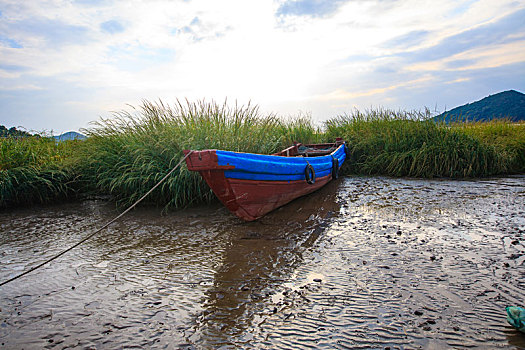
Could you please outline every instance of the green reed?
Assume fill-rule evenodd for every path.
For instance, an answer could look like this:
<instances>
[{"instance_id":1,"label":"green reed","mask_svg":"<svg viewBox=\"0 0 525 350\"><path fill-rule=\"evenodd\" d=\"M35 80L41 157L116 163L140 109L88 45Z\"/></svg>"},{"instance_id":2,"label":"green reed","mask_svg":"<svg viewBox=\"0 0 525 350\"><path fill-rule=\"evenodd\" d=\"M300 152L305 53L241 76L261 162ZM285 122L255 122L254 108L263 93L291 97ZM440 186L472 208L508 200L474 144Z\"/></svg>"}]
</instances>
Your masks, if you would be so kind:
<instances>
[{"instance_id":1,"label":"green reed","mask_svg":"<svg viewBox=\"0 0 525 350\"><path fill-rule=\"evenodd\" d=\"M89 137L86 141L82 159L83 172L99 192L111 194L122 204L128 204L138 199L163 177L183 156L182 150L217 149L268 154L278 151L295 140L301 142L313 142L319 138L318 131L309 118L297 118L286 121L272 114L262 114L258 107L250 104L243 106L235 104L232 108L226 103L177 101L173 106L160 102L143 101L142 105L130 112L126 111L115 113L113 118L100 120L90 129L85 131ZM147 199L151 202L168 207L182 207L194 202L209 201L213 196L208 187L197 173L188 171L183 165Z\"/></svg>"},{"instance_id":2,"label":"green reed","mask_svg":"<svg viewBox=\"0 0 525 350\"><path fill-rule=\"evenodd\" d=\"M494 119L494 120L483 122L454 123L451 127L475 138L487 145L491 145L496 148L499 155L505 160L504 169L505 173L525 173L525 123L518 123L503 119Z\"/></svg>"},{"instance_id":3,"label":"green reed","mask_svg":"<svg viewBox=\"0 0 525 350\"><path fill-rule=\"evenodd\" d=\"M450 124L433 122L428 111L410 112L379 109L362 112L357 111L330 119L320 129L307 114L285 119L270 113L262 113L256 105L242 105L202 101L194 102L177 100L172 106L159 102L144 101L139 107L115 113L109 118L100 120L84 131L89 138L84 141L69 141L57 143L49 137L0 138L0 207L22 204L41 203L88 193L112 195L122 206L134 202L152 187L183 158L183 150L220 149L233 151L271 154L289 146L292 142L317 143L333 141L337 136L347 140L351 158L343 165L342 174L379 174L395 176L430 177L479 177L492 175L525 172L525 125L500 121L478 123L458 122ZM215 197L197 172L189 172L184 164L147 198L149 202L168 208L175 208L211 200Z\"/></svg>"},{"instance_id":4,"label":"green reed","mask_svg":"<svg viewBox=\"0 0 525 350\"><path fill-rule=\"evenodd\" d=\"M343 137L347 142L351 151L351 160L345 164L344 173L379 174L394 176L429 177L477 177L505 173L509 168L509 160L497 146L483 141L474 134L465 132L463 128L435 122L431 119L428 110L423 112L412 112L385 110L380 109L363 112L358 111L331 119L326 122L326 132L329 139L338 136Z\"/></svg>"},{"instance_id":5,"label":"green reed","mask_svg":"<svg viewBox=\"0 0 525 350\"><path fill-rule=\"evenodd\" d=\"M53 138L33 136L32 137L10 138L0 138L0 208L17 205L49 202L56 199L71 196L75 191L76 176L73 165L70 161L74 148L78 145L78 141L70 141L57 143Z\"/></svg>"}]
</instances>

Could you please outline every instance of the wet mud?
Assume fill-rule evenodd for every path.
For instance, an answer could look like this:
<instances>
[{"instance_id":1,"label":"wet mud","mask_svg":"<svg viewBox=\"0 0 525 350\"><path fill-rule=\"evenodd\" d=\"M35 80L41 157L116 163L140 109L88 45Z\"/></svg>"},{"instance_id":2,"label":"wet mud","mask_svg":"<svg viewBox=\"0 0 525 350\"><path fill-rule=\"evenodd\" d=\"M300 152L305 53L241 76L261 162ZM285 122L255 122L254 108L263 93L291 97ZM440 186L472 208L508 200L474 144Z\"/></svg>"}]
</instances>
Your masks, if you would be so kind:
<instances>
[{"instance_id":1,"label":"wet mud","mask_svg":"<svg viewBox=\"0 0 525 350\"><path fill-rule=\"evenodd\" d=\"M505 319L505 305L525 306L525 176L465 181L397 179L377 177L347 177L333 182L314 194L301 198L255 222L243 223L217 204L162 215L158 208L142 208L135 210L100 234L39 270L0 288L0 348L145 348L324 348L358 349L525 348L525 336L508 325ZM113 205L102 201L76 203L0 212L0 280L6 280L70 246L118 214Z\"/></svg>"}]
</instances>

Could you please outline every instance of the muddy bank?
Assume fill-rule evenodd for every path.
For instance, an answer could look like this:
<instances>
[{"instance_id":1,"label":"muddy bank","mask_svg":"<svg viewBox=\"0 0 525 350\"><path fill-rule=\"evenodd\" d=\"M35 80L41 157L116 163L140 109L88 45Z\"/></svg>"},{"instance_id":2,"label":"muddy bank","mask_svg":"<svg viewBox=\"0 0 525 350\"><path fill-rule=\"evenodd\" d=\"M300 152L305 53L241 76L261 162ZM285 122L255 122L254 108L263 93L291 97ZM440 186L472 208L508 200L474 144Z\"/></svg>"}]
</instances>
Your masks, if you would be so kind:
<instances>
[{"instance_id":1,"label":"muddy bank","mask_svg":"<svg viewBox=\"0 0 525 350\"><path fill-rule=\"evenodd\" d=\"M414 180L373 177L341 179L312 195L299 199L256 222L242 223L219 205L197 208L161 216L157 208L136 210L102 234L46 267L0 289L0 340L4 348L124 347L241 348L440 348L455 347L516 348L525 347L525 337L506 324L504 306L525 305L525 177L517 177L474 181ZM87 202L0 213L0 278L4 280L70 245L117 214L112 205L99 201Z\"/></svg>"},{"instance_id":2,"label":"muddy bank","mask_svg":"<svg viewBox=\"0 0 525 350\"><path fill-rule=\"evenodd\" d=\"M293 282L284 285L274 298L279 312L270 316L260 326L250 329L255 336L251 343L254 347L292 347L295 342L318 348L456 348L471 347L494 348L525 348L525 336L509 327L505 320L504 306L523 305L525 301L525 183L523 178L482 181L429 181L376 178L345 179L339 191L341 210L316 246L295 271Z\"/></svg>"}]
</instances>

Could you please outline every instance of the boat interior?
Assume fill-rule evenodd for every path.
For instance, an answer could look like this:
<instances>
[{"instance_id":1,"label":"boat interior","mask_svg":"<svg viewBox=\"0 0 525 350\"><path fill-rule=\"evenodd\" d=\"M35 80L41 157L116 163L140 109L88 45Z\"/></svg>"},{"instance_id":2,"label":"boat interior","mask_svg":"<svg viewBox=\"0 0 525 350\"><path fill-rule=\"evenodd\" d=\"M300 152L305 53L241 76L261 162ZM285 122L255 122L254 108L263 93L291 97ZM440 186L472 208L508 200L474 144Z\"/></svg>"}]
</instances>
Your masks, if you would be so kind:
<instances>
[{"instance_id":1,"label":"boat interior","mask_svg":"<svg viewBox=\"0 0 525 350\"><path fill-rule=\"evenodd\" d=\"M334 143L312 144L305 144L294 142L295 144L277 153L272 154L272 155L288 157L311 157L322 156L330 154L342 144L345 142L339 138Z\"/></svg>"}]
</instances>

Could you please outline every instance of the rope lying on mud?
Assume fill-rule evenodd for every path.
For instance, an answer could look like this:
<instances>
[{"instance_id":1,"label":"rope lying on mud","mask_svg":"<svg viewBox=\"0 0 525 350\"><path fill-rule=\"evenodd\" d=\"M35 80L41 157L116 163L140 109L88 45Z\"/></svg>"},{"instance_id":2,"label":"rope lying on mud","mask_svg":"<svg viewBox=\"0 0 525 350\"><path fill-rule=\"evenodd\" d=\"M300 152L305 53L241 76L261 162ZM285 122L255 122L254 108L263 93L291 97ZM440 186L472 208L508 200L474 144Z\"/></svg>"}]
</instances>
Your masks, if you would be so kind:
<instances>
[{"instance_id":1,"label":"rope lying on mud","mask_svg":"<svg viewBox=\"0 0 525 350\"><path fill-rule=\"evenodd\" d=\"M54 260L61 256L85 242L100 232L114 222L126 214L158 187L162 183L187 159L193 151L188 152L172 170L168 173L154 186L145 194L133 204L123 212L100 228L83 239L72 246L41 263L20 274L0 283L0 287L4 285L22 277L25 275L30 273Z\"/></svg>"}]
</instances>

